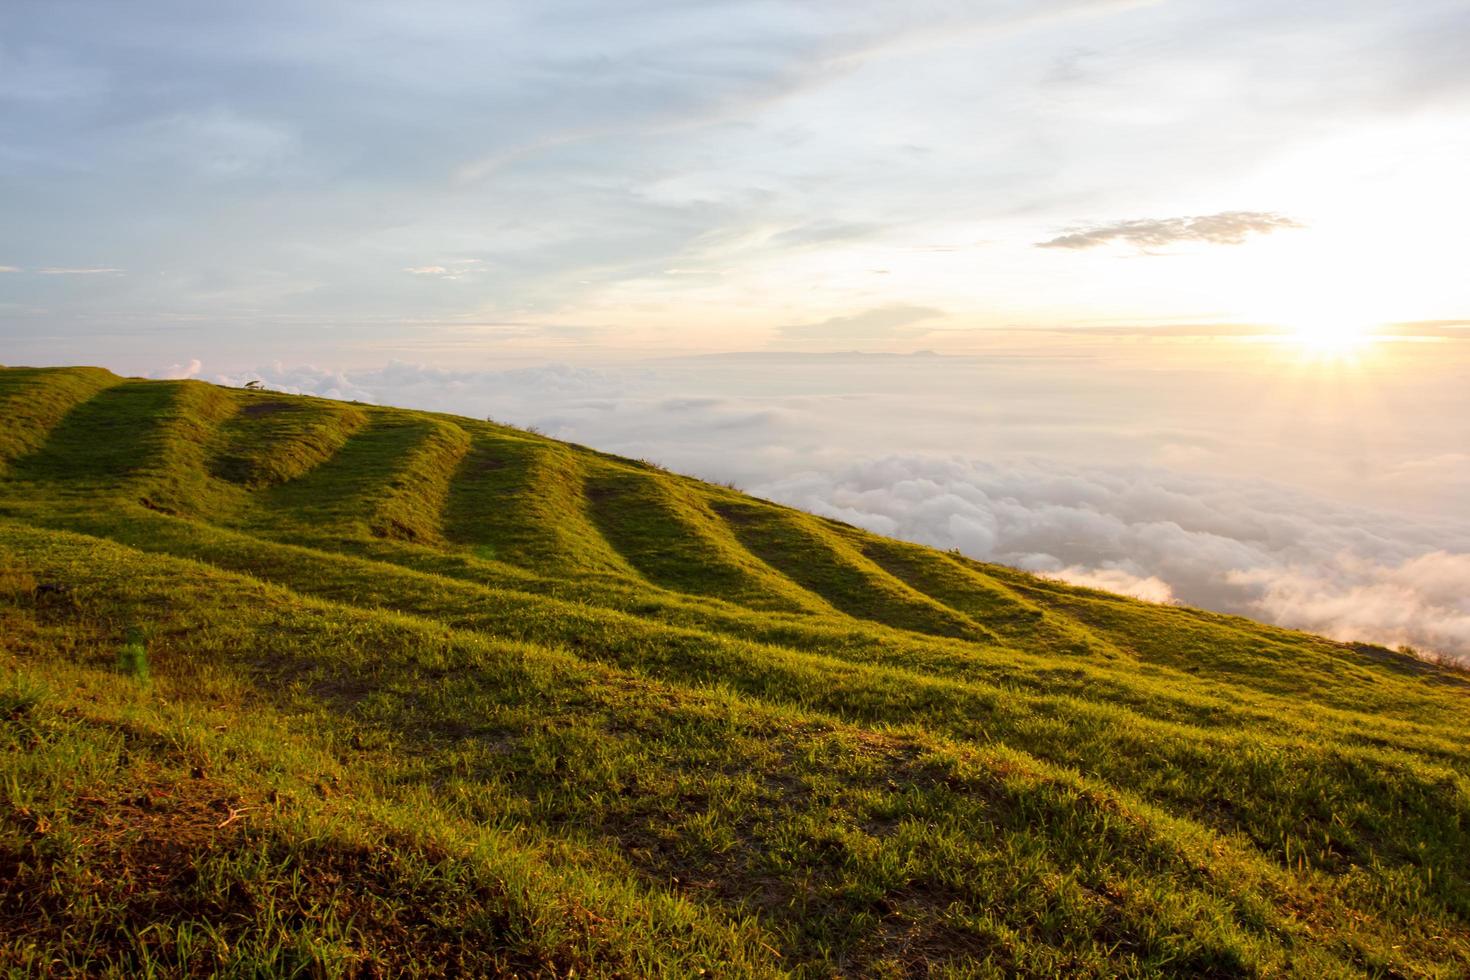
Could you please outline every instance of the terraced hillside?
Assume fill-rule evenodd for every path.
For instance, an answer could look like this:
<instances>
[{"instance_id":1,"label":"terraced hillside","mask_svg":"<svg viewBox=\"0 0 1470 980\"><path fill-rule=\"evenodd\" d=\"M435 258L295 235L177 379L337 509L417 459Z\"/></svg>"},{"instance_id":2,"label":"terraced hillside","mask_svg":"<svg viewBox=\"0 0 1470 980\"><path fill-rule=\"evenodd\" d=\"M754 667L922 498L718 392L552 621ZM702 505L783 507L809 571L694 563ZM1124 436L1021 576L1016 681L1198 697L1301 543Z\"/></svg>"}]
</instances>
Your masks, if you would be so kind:
<instances>
[{"instance_id":1,"label":"terraced hillside","mask_svg":"<svg viewBox=\"0 0 1470 980\"><path fill-rule=\"evenodd\" d=\"M413 975L924 976L928 975L1463 976L1470 974L1470 691L1466 676L1401 656L1189 609L1149 605L890 540L657 469L487 422L186 382L129 381L92 368L0 370L0 955L18 975Z\"/></svg>"}]
</instances>

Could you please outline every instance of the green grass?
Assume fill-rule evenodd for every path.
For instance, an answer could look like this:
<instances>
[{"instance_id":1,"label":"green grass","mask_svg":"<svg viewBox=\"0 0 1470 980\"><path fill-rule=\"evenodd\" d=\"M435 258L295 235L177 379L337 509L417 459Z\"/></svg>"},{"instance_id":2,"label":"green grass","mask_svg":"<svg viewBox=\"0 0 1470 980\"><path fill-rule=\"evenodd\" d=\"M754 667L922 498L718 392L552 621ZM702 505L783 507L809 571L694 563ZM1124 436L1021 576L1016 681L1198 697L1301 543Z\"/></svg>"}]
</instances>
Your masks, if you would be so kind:
<instances>
[{"instance_id":1,"label":"green grass","mask_svg":"<svg viewBox=\"0 0 1470 980\"><path fill-rule=\"evenodd\" d=\"M223 442L213 460L213 475L253 488L275 485L302 476L337 453L349 437L366 423L366 413L352 405L259 392L240 393L240 411L223 428Z\"/></svg>"},{"instance_id":2,"label":"green grass","mask_svg":"<svg viewBox=\"0 0 1470 980\"><path fill-rule=\"evenodd\" d=\"M1394 654L1190 609L1149 605L874 536L656 469L484 422L180 382L124 381L97 370L0 370L0 399L33 407L0 420L0 964L16 975L184 976L604 975L609 976L1463 976L1470 971L1470 683L1464 674Z\"/></svg>"},{"instance_id":3,"label":"green grass","mask_svg":"<svg viewBox=\"0 0 1470 980\"><path fill-rule=\"evenodd\" d=\"M572 449L528 434L499 429L491 425L468 423L474 444L451 483L443 515L449 540L480 557L492 558L555 575L573 576L608 572L637 579L627 561L601 536L591 522L583 489L585 473Z\"/></svg>"},{"instance_id":4,"label":"green grass","mask_svg":"<svg viewBox=\"0 0 1470 980\"><path fill-rule=\"evenodd\" d=\"M0 471L11 461L34 451L44 443L55 426L68 412L119 379L102 369L43 369L11 368L0 372L0 419L5 420L0 432Z\"/></svg>"},{"instance_id":5,"label":"green grass","mask_svg":"<svg viewBox=\"0 0 1470 980\"><path fill-rule=\"evenodd\" d=\"M789 612L833 611L829 605L750 555L706 501L660 472L629 471L624 467L601 466L587 485L587 495L598 531L650 581L673 590L721 599L756 609Z\"/></svg>"},{"instance_id":6,"label":"green grass","mask_svg":"<svg viewBox=\"0 0 1470 980\"><path fill-rule=\"evenodd\" d=\"M261 507L249 525L269 535L295 524L311 538L364 536L430 542L442 539L440 515L452 471L469 448L469 438L463 430L445 422L380 409L363 428L346 440L335 455L295 479L273 487L258 496Z\"/></svg>"}]
</instances>

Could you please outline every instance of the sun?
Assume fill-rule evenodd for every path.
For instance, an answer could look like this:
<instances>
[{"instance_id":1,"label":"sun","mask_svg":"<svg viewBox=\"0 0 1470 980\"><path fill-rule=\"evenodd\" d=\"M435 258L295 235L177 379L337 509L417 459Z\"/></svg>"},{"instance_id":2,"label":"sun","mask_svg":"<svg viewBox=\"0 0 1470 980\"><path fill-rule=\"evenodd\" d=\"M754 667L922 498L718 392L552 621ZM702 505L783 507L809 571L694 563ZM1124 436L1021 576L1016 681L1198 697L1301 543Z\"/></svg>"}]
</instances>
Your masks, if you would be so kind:
<instances>
[{"instance_id":1,"label":"sun","mask_svg":"<svg viewBox=\"0 0 1470 980\"><path fill-rule=\"evenodd\" d=\"M1305 284L1292 282L1281 288L1261 290L1249 306L1250 320L1278 331L1280 343L1311 359L1336 358L1356 354L1371 345L1374 337L1392 318L1386 314L1395 298L1390 294L1376 295L1365 289L1337 284L1324 288L1307 288Z\"/></svg>"},{"instance_id":2,"label":"sun","mask_svg":"<svg viewBox=\"0 0 1470 980\"><path fill-rule=\"evenodd\" d=\"M1310 317L1280 324L1288 331L1284 336L1286 341L1307 354L1319 356L1346 355L1357 351L1371 343L1374 325L1369 322L1338 317Z\"/></svg>"},{"instance_id":3,"label":"sun","mask_svg":"<svg viewBox=\"0 0 1470 980\"><path fill-rule=\"evenodd\" d=\"M1229 291L1221 305L1247 322L1266 328L1280 349L1313 361L1347 359L1373 347L1389 325L1413 318L1415 295L1399 269L1377 249L1363 247L1334 236L1308 231L1293 239L1260 244L1248 254L1243 252L1229 274L1221 277L1222 288Z\"/></svg>"}]
</instances>

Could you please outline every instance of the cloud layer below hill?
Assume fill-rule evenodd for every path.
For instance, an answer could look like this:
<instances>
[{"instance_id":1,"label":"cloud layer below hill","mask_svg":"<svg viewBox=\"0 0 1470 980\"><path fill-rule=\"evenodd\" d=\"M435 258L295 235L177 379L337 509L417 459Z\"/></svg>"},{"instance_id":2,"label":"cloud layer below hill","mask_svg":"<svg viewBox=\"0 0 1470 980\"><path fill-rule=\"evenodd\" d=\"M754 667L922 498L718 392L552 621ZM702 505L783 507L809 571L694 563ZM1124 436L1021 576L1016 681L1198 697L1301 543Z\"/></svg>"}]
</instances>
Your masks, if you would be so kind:
<instances>
[{"instance_id":1,"label":"cloud layer below hill","mask_svg":"<svg viewBox=\"0 0 1470 980\"><path fill-rule=\"evenodd\" d=\"M1470 519L1461 504L1470 485L1470 455L1453 452L1455 420L1468 417L1464 382L1470 343L1392 350L1380 356L1414 363L1337 365L1308 383L1286 364L1273 377L1253 345L1181 345L1160 350L1111 343L1099 349L1078 343L1037 356L1001 351L977 358L775 354L668 360L597 370L560 365L511 370L455 371L401 364L363 373L280 366L222 379L239 383L257 377L282 389L492 417L712 479L731 480L753 493L892 535L1155 601L1181 602L1350 639L1411 646L1470 659Z\"/></svg>"},{"instance_id":2,"label":"cloud layer below hill","mask_svg":"<svg viewBox=\"0 0 1470 980\"><path fill-rule=\"evenodd\" d=\"M1174 472L1017 461L1003 464L898 455L856 462L834 473L804 473L755 488L762 495L888 534L1055 576L1076 583L1158 601L1176 601L1311 630L1344 640L1364 639L1395 646L1405 644L1462 656L1470 655L1470 532L1339 505L1267 483L1192 477Z\"/></svg>"}]
</instances>

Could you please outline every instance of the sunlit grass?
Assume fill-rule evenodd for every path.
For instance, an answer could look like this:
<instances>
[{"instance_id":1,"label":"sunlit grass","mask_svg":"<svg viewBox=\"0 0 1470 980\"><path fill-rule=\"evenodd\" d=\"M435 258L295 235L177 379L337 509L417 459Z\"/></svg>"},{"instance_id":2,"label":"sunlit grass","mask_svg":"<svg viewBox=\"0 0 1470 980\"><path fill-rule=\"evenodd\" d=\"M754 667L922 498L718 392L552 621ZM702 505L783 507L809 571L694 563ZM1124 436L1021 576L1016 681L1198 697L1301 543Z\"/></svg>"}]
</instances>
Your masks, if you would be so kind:
<instances>
[{"instance_id":1,"label":"sunlit grass","mask_svg":"<svg viewBox=\"0 0 1470 980\"><path fill-rule=\"evenodd\" d=\"M1463 739L1470 689L1463 675L1373 647L1352 647L1227 616L1134 601L887 539L638 464L485 422L180 383L0 371L0 395L40 406L0 430L11 452L0 490L0 860L11 872L0 895L0 961L22 973L62 975L940 975L1463 975L1470 970L1470 756Z\"/></svg>"}]
</instances>

